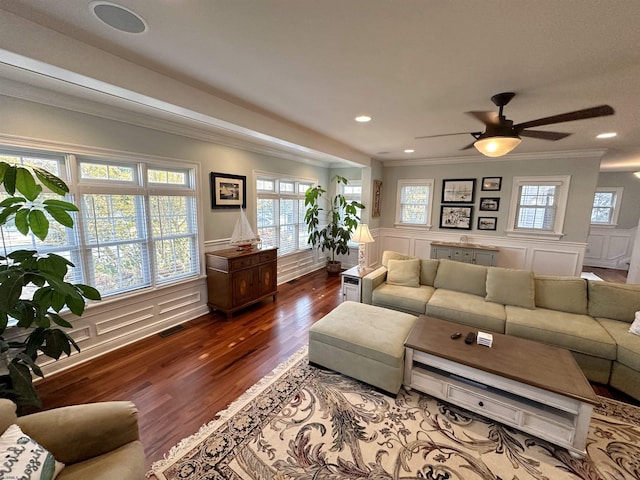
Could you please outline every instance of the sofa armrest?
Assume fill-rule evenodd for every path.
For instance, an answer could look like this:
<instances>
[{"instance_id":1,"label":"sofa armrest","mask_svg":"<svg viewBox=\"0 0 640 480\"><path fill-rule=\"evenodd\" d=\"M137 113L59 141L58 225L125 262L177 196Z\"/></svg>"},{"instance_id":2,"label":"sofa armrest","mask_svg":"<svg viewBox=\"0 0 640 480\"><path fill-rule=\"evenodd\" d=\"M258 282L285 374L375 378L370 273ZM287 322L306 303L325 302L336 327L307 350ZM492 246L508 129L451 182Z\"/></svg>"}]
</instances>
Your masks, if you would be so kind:
<instances>
[{"instance_id":1,"label":"sofa armrest","mask_svg":"<svg viewBox=\"0 0 640 480\"><path fill-rule=\"evenodd\" d=\"M372 296L373 290L386 281L387 268L382 266L362 278L362 303L372 304Z\"/></svg>"},{"instance_id":2,"label":"sofa armrest","mask_svg":"<svg viewBox=\"0 0 640 480\"><path fill-rule=\"evenodd\" d=\"M56 459L66 464L72 464L102 455L139 439L136 406L132 403L127 401L107 402L67 406L20 417L17 422L21 429L53 454Z\"/></svg>"}]
</instances>

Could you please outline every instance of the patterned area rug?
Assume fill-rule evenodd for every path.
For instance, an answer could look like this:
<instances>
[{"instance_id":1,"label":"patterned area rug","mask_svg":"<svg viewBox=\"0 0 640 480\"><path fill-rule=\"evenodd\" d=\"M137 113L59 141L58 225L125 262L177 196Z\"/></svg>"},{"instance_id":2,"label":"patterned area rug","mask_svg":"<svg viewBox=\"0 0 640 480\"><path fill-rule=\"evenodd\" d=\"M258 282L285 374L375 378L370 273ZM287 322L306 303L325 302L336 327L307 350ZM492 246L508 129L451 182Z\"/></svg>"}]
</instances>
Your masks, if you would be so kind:
<instances>
[{"instance_id":1,"label":"patterned area rug","mask_svg":"<svg viewBox=\"0 0 640 480\"><path fill-rule=\"evenodd\" d=\"M155 463L148 475L155 475L160 479L254 479L271 480L404 479L417 478L433 480L460 479L504 480L547 479L619 480L640 478L640 408L602 398L593 415L587 443L588 456L576 460L564 449L422 394L402 390L396 398L389 397L363 384L335 373L309 366L304 348L254 386L215 420L172 449L163 461Z\"/></svg>"}]
</instances>

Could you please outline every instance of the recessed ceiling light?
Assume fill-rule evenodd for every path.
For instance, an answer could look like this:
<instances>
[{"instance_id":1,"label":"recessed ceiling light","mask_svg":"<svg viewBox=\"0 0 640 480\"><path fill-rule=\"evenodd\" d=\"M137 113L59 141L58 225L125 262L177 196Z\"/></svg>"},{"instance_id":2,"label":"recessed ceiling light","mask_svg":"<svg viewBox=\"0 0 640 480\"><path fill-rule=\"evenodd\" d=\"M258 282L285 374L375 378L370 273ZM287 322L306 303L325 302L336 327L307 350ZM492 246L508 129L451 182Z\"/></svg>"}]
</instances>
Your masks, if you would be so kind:
<instances>
[{"instance_id":1,"label":"recessed ceiling light","mask_svg":"<svg viewBox=\"0 0 640 480\"><path fill-rule=\"evenodd\" d=\"M416 151L413 149L406 149L405 148L404 153L413 153Z\"/></svg>"},{"instance_id":2,"label":"recessed ceiling light","mask_svg":"<svg viewBox=\"0 0 640 480\"><path fill-rule=\"evenodd\" d=\"M601 139L612 138L617 136L617 133L613 132L609 132L607 133L602 133L596 136L596 138Z\"/></svg>"},{"instance_id":3,"label":"recessed ceiling light","mask_svg":"<svg viewBox=\"0 0 640 480\"><path fill-rule=\"evenodd\" d=\"M355 117L355 121L362 123L366 123L372 120L372 117L367 115L362 115Z\"/></svg>"},{"instance_id":4,"label":"recessed ceiling light","mask_svg":"<svg viewBox=\"0 0 640 480\"><path fill-rule=\"evenodd\" d=\"M120 5L114 3L103 1L94 1L89 4L90 9L97 18L107 25L120 31L128 33L142 33L147 30L147 26L145 22L140 16L129 9Z\"/></svg>"}]
</instances>

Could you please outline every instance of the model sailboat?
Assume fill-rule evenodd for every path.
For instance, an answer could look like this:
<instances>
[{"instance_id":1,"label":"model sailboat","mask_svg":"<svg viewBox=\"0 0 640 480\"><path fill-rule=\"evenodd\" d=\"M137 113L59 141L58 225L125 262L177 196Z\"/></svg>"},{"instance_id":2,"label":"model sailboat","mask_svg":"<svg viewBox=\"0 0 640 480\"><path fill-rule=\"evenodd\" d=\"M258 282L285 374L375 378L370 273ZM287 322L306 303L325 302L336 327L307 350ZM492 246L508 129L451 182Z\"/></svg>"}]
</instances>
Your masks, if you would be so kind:
<instances>
[{"instance_id":1,"label":"model sailboat","mask_svg":"<svg viewBox=\"0 0 640 480\"><path fill-rule=\"evenodd\" d=\"M230 245L238 247L239 250L250 249L255 244L260 243L260 237L253 232L244 212L242 208L240 208L240 217L237 221L230 241Z\"/></svg>"}]
</instances>

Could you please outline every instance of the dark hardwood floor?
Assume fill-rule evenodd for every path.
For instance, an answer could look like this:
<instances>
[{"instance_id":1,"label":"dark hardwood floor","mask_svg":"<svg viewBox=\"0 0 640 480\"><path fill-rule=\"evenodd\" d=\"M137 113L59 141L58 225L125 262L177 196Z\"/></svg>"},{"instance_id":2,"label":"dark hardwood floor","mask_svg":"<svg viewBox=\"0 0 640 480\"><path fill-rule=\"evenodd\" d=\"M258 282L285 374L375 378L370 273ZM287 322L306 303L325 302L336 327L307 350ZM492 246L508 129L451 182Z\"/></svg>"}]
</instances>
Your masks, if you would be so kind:
<instances>
[{"instance_id":1,"label":"dark hardwood floor","mask_svg":"<svg viewBox=\"0 0 640 480\"><path fill-rule=\"evenodd\" d=\"M591 272L604 280L604 281L618 283L626 283L627 277L627 270L623 270L604 268L583 266L583 272Z\"/></svg>"},{"instance_id":2,"label":"dark hardwood floor","mask_svg":"<svg viewBox=\"0 0 640 480\"><path fill-rule=\"evenodd\" d=\"M277 301L265 300L237 314L230 320L215 312L183 324L184 329L165 337L156 335L45 379L38 386L45 409L81 403L114 400L131 400L138 406L141 437L149 463L158 460L176 443L195 432L257 381L306 343L309 327L341 302L340 277L328 277L324 271L319 271L280 286ZM628 397L602 386L594 386L598 394L627 401Z\"/></svg>"},{"instance_id":3,"label":"dark hardwood floor","mask_svg":"<svg viewBox=\"0 0 640 480\"><path fill-rule=\"evenodd\" d=\"M341 302L340 277L330 277L322 270L280 286L277 301L266 300L244 310L228 320L222 314L212 313L184 324L184 329L165 338L156 335L45 379L38 386L45 409L81 403L114 400L131 400L138 406L141 437L149 463L161 459L166 452L183 438L193 434L251 386L306 343L309 327Z\"/></svg>"}]
</instances>

